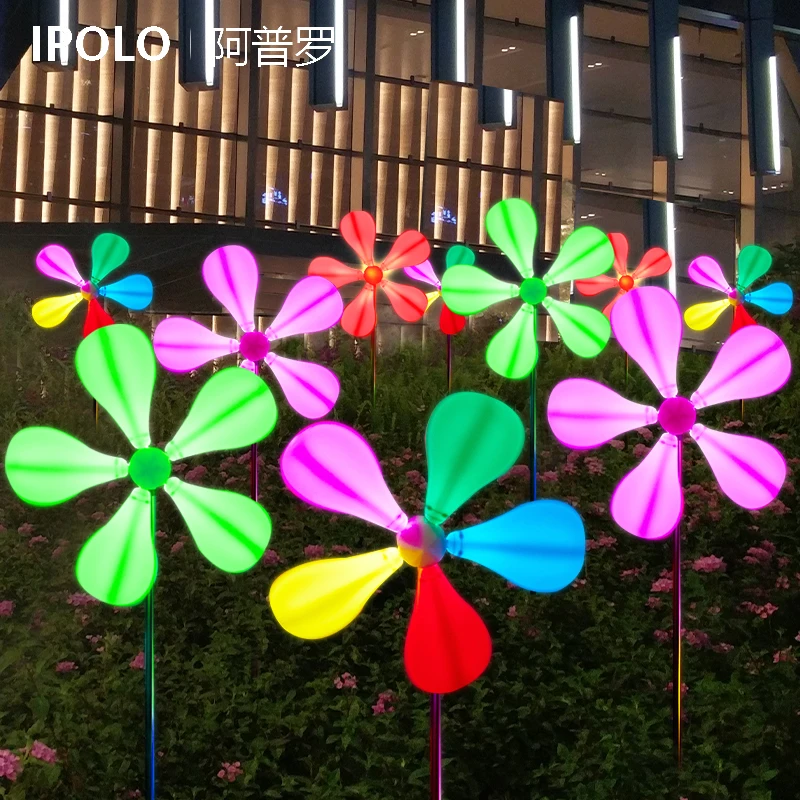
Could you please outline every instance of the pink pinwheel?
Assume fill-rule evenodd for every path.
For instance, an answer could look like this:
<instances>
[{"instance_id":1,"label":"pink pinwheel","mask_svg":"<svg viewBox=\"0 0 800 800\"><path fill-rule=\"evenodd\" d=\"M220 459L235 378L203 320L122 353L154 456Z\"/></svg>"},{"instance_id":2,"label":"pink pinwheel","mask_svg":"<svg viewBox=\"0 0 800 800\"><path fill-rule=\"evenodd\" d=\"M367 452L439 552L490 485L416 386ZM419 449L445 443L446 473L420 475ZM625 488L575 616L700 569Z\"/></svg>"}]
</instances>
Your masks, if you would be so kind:
<instances>
[{"instance_id":1,"label":"pink pinwheel","mask_svg":"<svg viewBox=\"0 0 800 800\"><path fill-rule=\"evenodd\" d=\"M428 284L434 287L435 291L427 293L428 309L438 299L442 297L442 287L441 282L435 273L429 259L420 264L405 268L404 273L411 278ZM452 311L442 299L439 321L439 326L442 333L449 335L457 334L464 328L467 318ZM468 248L460 248L465 250Z\"/></svg>"},{"instance_id":2,"label":"pink pinwheel","mask_svg":"<svg viewBox=\"0 0 800 800\"><path fill-rule=\"evenodd\" d=\"M610 289L617 289L616 294L602 311L610 317L612 306L623 296L636 287L642 280L662 275L668 272L672 265L669 254L661 248L655 247L647 251L633 272L628 272L628 262L629 246L627 238L621 233L609 233L608 237L614 249L614 269L617 275L601 275L590 279L576 280L575 287L583 296L594 296Z\"/></svg>"},{"instance_id":3,"label":"pink pinwheel","mask_svg":"<svg viewBox=\"0 0 800 800\"><path fill-rule=\"evenodd\" d=\"M790 355L778 335L761 326L748 326L734 333L719 351L704 381L689 399L677 395L677 365L683 329L679 304L667 290L646 286L626 295L617 302L611 315L612 328L622 348L640 365L664 399L658 409L629 401L602 384L586 379L566 379L556 386L548 401L548 419L555 436L570 449L594 448L627 431L656 422L665 430L642 462L619 482L611 499L610 510L615 522L631 534L646 539L664 538L676 527L682 513L681 452L684 436L688 433L704 453L723 493L740 506L750 509L762 508L776 498L787 474L784 458L776 448L760 439L716 431L696 422L697 412L711 405L764 396L780 389L787 382L791 370Z\"/></svg>"},{"instance_id":4,"label":"pink pinwheel","mask_svg":"<svg viewBox=\"0 0 800 800\"><path fill-rule=\"evenodd\" d=\"M322 365L278 356L271 349L275 342L288 336L318 332L336 325L341 316L343 305L340 295L331 282L320 277L305 277L292 287L275 319L264 333L257 331L254 318L259 275L255 257L243 246L232 245L219 248L208 256L203 265L203 278L209 290L235 320L243 332L239 340L214 333L195 321L182 317L171 317L159 323L154 334L155 353L162 366L173 372L188 372L214 359L238 353L242 358L241 366L257 373L259 363L263 360L275 375L291 407L304 417L315 419L326 415L337 401L340 387L336 374Z\"/></svg>"}]
</instances>

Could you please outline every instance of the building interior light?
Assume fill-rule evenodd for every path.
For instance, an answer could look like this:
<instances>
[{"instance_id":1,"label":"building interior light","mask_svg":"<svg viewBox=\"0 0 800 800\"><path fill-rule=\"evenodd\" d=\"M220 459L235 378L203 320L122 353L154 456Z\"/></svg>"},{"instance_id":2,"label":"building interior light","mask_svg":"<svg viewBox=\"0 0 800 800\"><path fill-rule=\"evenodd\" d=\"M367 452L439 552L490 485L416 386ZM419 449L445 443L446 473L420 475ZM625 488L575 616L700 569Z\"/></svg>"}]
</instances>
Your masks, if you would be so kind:
<instances>
[{"instance_id":1,"label":"building interior light","mask_svg":"<svg viewBox=\"0 0 800 800\"><path fill-rule=\"evenodd\" d=\"M204 23L205 31L204 35L205 49L204 57L205 73L205 82L208 87L214 86L214 78L216 55L216 51L214 15L214 0L205 0L204 13Z\"/></svg>"},{"instance_id":2,"label":"building interior light","mask_svg":"<svg viewBox=\"0 0 800 800\"><path fill-rule=\"evenodd\" d=\"M571 85L572 136L574 144L579 144L581 137L581 127L580 110L581 106L580 95L580 70L578 16L574 15L569 19L570 45Z\"/></svg>"},{"instance_id":3,"label":"building interior light","mask_svg":"<svg viewBox=\"0 0 800 800\"><path fill-rule=\"evenodd\" d=\"M513 124L513 91L508 89L503 89L504 122L506 127L511 127Z\"/></svg>"},{"instance_id":4,"label":"building interior light","mask_svg":"<svg viewBox=\"0 0 800 800\"><path fill-rule=\"evenodd\" d=\"M456 81L461 82L466 82L466 33L465 4L466 0L456 0Z\"/></svg>"},{"instance_id":5,"label":"building interior light","mask_svg":"<svg viewBox=\"0 0 800 800\"><path fill-rule=\"evenodd\" d=\"M667 250L671 260L672 264L667 277L669 290L677 299L677 262L675 224L675 212L673 203L666 203Z\"/></svg>"},{"instance_id":6,"label":"building interior light","mask_svg":"<svg viewBox=\"0 0 800 800\"><path fill-rule=\"evenodd\" d=\"M63 29L71 30L69 22L69 0L59 0L59 26ZM59 49L61 67L62 65L64 67L68 66L68 60L69 52L67 47L63 47Z\"/></svg>"},{"instance_id":7,"label":"building interior light","mask_svg":"<svg viewBox=\"0 0 800 800\"><path fill-rule=\"evenodd\" d=\"M344 108L345 84L345 65L344 61L345 49L344 33L345 27L345 0L335 0L334 11L334 96L336 108Z\"/></svg>"},{"instance_id":8,"label":"building interior light","mask_svg":"<svg viewBox=\"0 0 800 800\"><path fill-rule=\"evenodd\" d=\"M774 174L779 174L781 170L780 124L778 100L778 88L777 57L773 55L769 59L770 98L773 168Z\"/></svg>"},{"instance_id":9,"label":"building interior light","mask_svg":"<svg viewBox=\"0 0 800 800\"><path fill-rule=\"evenodd\" d=\"M684 156L684 129L683 108L682 85L681 48L680 35L673 38L673 75L674 97L675 108L674 113L676 157L681 160Z\"/></svg>"}]
</instances>

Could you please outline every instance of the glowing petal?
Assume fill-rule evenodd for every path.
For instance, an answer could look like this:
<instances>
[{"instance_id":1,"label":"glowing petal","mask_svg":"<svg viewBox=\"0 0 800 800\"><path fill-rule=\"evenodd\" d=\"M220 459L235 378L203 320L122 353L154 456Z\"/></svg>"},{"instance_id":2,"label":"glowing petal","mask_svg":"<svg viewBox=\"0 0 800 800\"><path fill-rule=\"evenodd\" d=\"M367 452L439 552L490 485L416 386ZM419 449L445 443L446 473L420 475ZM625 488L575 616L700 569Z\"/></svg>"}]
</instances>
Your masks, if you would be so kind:
<instances>
[{"instance_id":1,"label":"glowing petal","mask_svg":"<svg viewBox=\"0 0 800 800\"><path fill-rule=\"evenodd\" d=\"M603 292L613 289L619 290L619 283L618 278L610 275L601 275L596 277L575 282L575 287L582 296L595 296Z\"/></svg>"},{"instance_id":2,"label":"glowing petal","mask_svg":"<svg viewBox=\"0 0 800 800\"><path fill-rule=\"evenodd\" d=\"M575 378L562 381L555 386L549 397L547 411L548 422L556 438L567 447L575 449L587 449L596 447L628 431L654 423L657 419L656 408L638 404L628 400L602 384L589 379Z\"/></svg>"},{"instance_id":3,"label":"glowing petal","mask_svg":"<svg viewBox=\"0 0 800 800\"><path fill-rule=\"evenodd\" d=\"M385 281L380 286L386 294L396 314L403 320L407 322L415 322L421 319L424 314L428 304L426 294L416 287Z\"/></svg>"},{"instance_id":4,"label":"glowing petal","mask_svg":"<svg viewBox=\"0 0 800 800\"><path fill-rule=\"evenodd\" d=\"M366 603L378 588L404 564L396 546L386 549L352 557L320 560L302 564L280 575L270 587L269 602L276 619L283 628L295 636L306 639L320 639L338 632L351 623L360 613Z\"/></svg>"},{"instance_id":5,"label":"glowing petal","mask_svg":"<svg viewBox=\"0 0 800 800\"><path fill-rule=\"evenodd\" d=\"M487 347L486 360L491 369L504 377L511 379L521 379L527 377L535 367L538 359L538 346L535 335L535 321L536 308L525 304L517 312L507 325L494 334Z\"/></svg>"},{"instance_id":6,"label":"glowing petal","mask_svg":"<svg viewBox=\"0 0 800 800\"><path fill-rule=\"evenodd\" d=\"M772 264L772 257L768 251L758 245L749 245L741 249L737 262L738 266L737 287L742 292L748 288L751 284L768 272Z\"/></svg>"},{"instance_id":7,"label":"glowing petal","mask_svg":"<svg viewBox=\"0 0 800 800\"><path fill-rule=\"evenodd\" d=\"M425 692L445 694L463 688L479 677L486 669L491 658L492 646L488 630L476 611L459 595L444 575L439 566L435 565L419 571L415 603L407 633L404 650L405 667L409 678L416 687Z\"/></svg>"},{"instance_id":8,"label":"glowing petal","mask_svg":"<svg viewBox=\"0 0 800 800\"><path fill-rule=\"evenodd\" d=\"M791 359L786 347L776 334L763 326L748 326L731 335L719 351L706 377L691 399L698 409L720 403L765 396L778 390L787 382L791 373Z\"/></svg>"},{"instance_id":9,"label":"glowing petal","mask_svg":"<svg viewBox=\"0 0 800 800\"><path fill-rule=\"evenodd\" d=\"M447 538L447 550L454 555L475 562L495 572L523 589L540 592L555 592L569 585L579 573L583 565L586 549L584 526L579 514L567 503L550 498L522 504L501 516L465 530L450 533Z\"/></svg>"},{"instance_id":10,"label":"glowing petal","mask_svg":"<svg viewBox=\"0 0 800 800\"><path fill-rule=\"evenodd\" d=\"M767 286L754 292L744 295L744 300L753 304L772 314L778 315L787 313L791 309L793 302L793 292L791 287L787 283L779 282Z\"/></svg>"},{"instance_id":11,"label":"glowing petal","mask_svg":"<svg viewBox=\"0 0 800 800\"><path fill-rule=\"evenodd\" d=\"M622 233L614 232L616 233L609 233L608 237L614 251L614 257L613 266L616 273L620 276L628 274L629 244L626 236Z\"/></svg>"},{"instance_id":12,"label":"glowing petal","mask_svg":"<svg viewBox=\"0 0 800 800\"><path fill-rule=\"evenodd\" d=\"M404 272L406 276L413 280L417 280L440 289L441 284L433 269L429 260L427 260L417 265L405 268Z\"/></svg>"},{"instance_id":13,"label":"glowing petal","mask_svg":"<svg viewBox=\"0 0 800 800\"><path fill-rule=\"evenodd\" d=\"M645 253L636 269L633 271L632 276L635 281L656 277L666 274L672 266L672 261L668 253L662 248L655 247L650 249Z\"/></svg>"},{"instance_id":14,"label":"glowing petal","mask_svg":"<svg viewBox=\"0 0 800 800\"><path fill-rule=\"evenodd\" d=\"M52 328L60 324L67 318L69 314L82 299L82 293L78 293L56 297L45 298L34 304L32 308L32 316L37 325L44 328Z\"/></svg>"},{"instance_id":15,"label":"glowing petal","mask_svg":"<svg viewBox=\"0 0 800 800\"><path fill-rule=\"evenodd\" d=\"M288 293L278 314L269 327L266 333L270 340L283 338L294 335L313 333L331 328L339 322L343 309L343 303L340 295L335 286L329 281L319 276L311 276L302 279L296 283Z\"/></svg>"},{"instance_id":16,"label":"glowing petal","mask_svg":"<svg viewBox=\"0 0 800 800\"><path fill-rule=\"evenodd\" d=\"M152 494L137 487L108 522L88 539L79 552L76 564L76 575L82 588L97 599L114 606L132 606L143 600L150 590L156 578L157 558L153 540L154 532L151 521Z\"/></svg>"},{"instance_id":17,"label":"glowing petal","mask_svg":"<svg viewBox=\"0 0 800 800\"><path fill-rule=\"evenodd\" d=\"M347 266L339 261L329 257L317 257L310 263L308 272L309 276L316 276L324 278L338 288L356 281L363 279L363 272L359 269Z\"/></svg>"},{"instance_id":18,"label":"glowing petal","mask_svg":"<svg viewBox=\"0 0 800 800\"><path fill-rule=\"evenodd\" d=\"M70 252L60 245L48 245L37 254L35 263L39 272L48 277L66 282L78 287L83 283L83 279L76 267Z\"/></svg>"},{"instance_id":19,"label":"glowing petal","mask_svg":"<svg viewBox=\"0 0 800 800\"><path fill-rule=\"evenodd\" d=\"M485 221L486 231L492 240L509 258L523 278L533 277L533 265L538 225L535 211L529 203L519 198L511 198L499 202L490 208L486 215Z\"/></svg>"},{"instance_id":20,"label":"glowing petal","mask_svg":"<svg viewBox=\"0 0 800 800\"><path fill-rule=\"evenodd\" d=\"M454 335L459 333L466 325L466 319L465 317L450 310L444 300L441 305L439 320L439 326L442 333L449 335Z\"/></svg>"},{"instance_id":21,"label":"glowing petal","mask_svg":"<svg viewBox=\"0 0 800 800\"><path fill-rule=\"evenodd\" d=\"M114 233L103 233L96 237L92 243L91 254L92 267L91 274L91 282L96 285L126 261L130 253L130 248L126 240Z\"/></svg>"},{"instance_id":22,"label":"glowing petal","mask_svg":"<svg viewBox=\"0 0 800 800\"><path fill-rule=\"evenodd\" d=\"M456 265L473 265L475 262L475 253L468 247L464 245L453 245L448 250L446 256L446 269Z\"/></svg>"},{"instance_id":23,"label":"glowing petal","mask_svg":"<svg viewBox=\"0 0 800 800\"><path fill-rule=\"evenodd\" d=\"M231 315L243 331L250 332L255 329L254 314L259 278L258 266L252 253L247 249L239 245L228 245L216 249L205 259L202 269L203 278L208 288L215 297Z\"/></svg>"},{"instance_id":24,"label":"glowing petal","mask_svg":"<svg viewBox=\"0 0 800 800\"><path fill-rule=\"evenodd\" d=\"M524 439L524 427L517 413L501 401L483 394L468 392L460 392L448 396L437 405L429 419L425 436L428 468L428 481L425 510L426 518L436 524L440 524L482 487L504 474L513 466L522 450Z\"/></svg>"},{"instance_id":25,"label":"glowing petal","mask_svg":"<svg viewBox=\"0 0 800 800\"><path fill-rule=\"evenodd\" d=\"M731 307L730 303L727 298L721 300L708 302L698 303L687 308L684 314L684 320L689 328L696 331L702 331L711 327L725 310Z\"/></svg>"},{"instance_id":26,"label":"glowing petal","mask_svg":"<svg viewBox=\"0 0 800 800\"><path fill-rule=\"evenodd\" d=\"M730 333L732 334L744 327L753 325L757 325L756 320L752 318L745 308L741 303L735 307Z\"/></svg>"},{"instance_id":27,"label":"glowing petal","mask_svg":"<svg viewBox=\"0 0 800 800\"><path fill-rule=\"evenodd\" d=\"M191 406L184 422L173 439L164 449L172 461L192 456L227 449L234 449L247 446L264 438L271 432L277 422L277 408L271 391L262 380L248 370L231 367L218 371L203 385Z\"/></svg>"},{"instance_id":28,"label":"glowing petal","mask_svg":"<svg viewBox=\"0 0 800 800\"><path fill-rule=\"evenodd\" d=\"M90 297L88 301L87 315L84 322L83 333L83 337L86 338L97 329L114 324L114 320L105 310L95 297Z\"/></svg>"},{"instance_id":29,"label":"glowing petal","mask_svg":"<svg viewBox=\"0 0 800 800\"><path fill-rule=\"evenodd\" d=\"M620 345L639 365L664 397L674 397L677 393L677 364L683 329L680 308L676 300L670 292L659 287L643 287L631 291L617 301L611 313L611 325Z\"/></svg>"},{"instance_id":30,"label":"glowing petal","mask_svg":"<svg viewBox=\"0 0 800 800\"><path fill-rule=\"evenodd\" d=\"M430 246L426 238L420 232L411 230L403 232L395 241L390 251L380 265L384 272L416 265L426 260L430 254Z\"/></svg>"},{"instance_id":31,"label":"glowing petal","mask_svg":"<svg viewBox=\"0 0 800 800\"><path fill-rule=\"evenodd\" d=\"M610 241L604 232L592 226L586 226L577 229L567 238L553 264L542 279L548 287L563 282L596 277L608 271L614 263L614 250Z\"/></svg>"},{"instance_id":32,"label":"glowing petal","mask_svg":"<svg viewBox=\"0 0 800 800\"><path fill-rule=\"evenodd\" d=\"M673 434L665 433L658 439L642 462L619 482L612 496L610 506L611 515L617 524L629 533L644 539L660 539L668 536L678 523L683 507L682 491L679 479L678 440Z\"/></svg>"},{"instance_id":33,"label":"glowing petal","mask_svg":"<svg viewBox=\"0 0 800 800\"><path fill-rule=\"evenodd\" d=\"M692 281L699 285L718 290L727 294L733 290L725 278L722 269L717 261L709 256L700 256L691 262L688 268L688 275Z\"/></svg>"},{"instance_id":34,"label":"glowing petal","mask_svg":"<svg viewBox=\"0 0 800 800\"><path fill-rule=\"evenodd\" d=\"M606 345L611 335L611 327L608 319L602 312L588 306L563 302L547 296L543 302L566 346L577 355L584 358L594 357L601 352Z\"/></svg>"},{"instance_id":35,"label":"glowing petal","mask_svg":"<svg viewBox=\"0 0 800 800\"><path fill-rule=\"evenodd\" d=\"M426 311L430 308L435 301L441 297L441 290L429 292L426 293L427 306Z\"/></svg>"},{"instance_id":36,"label":"glowing petal","mask_svg":"<svg viewBox=\"0 0 800 800\"><path fill-rule=\"evenodd\" d=\"M452 311L460 314L469 315L481 312L493 304L517 297L519 293L519 286L498 279L476 266L455 266L445 271L442 280L442 297Z\"/></svg>"},{"instance_id":37,"label":"glowing petal","mask_svg":"<svg viewBox=\"0 0 800 800\"><path fill-rule=\"evenodd\" d=\"M107 286L98 288L98 296L107 297L119 303L129 309L138 311L147 307L153 299L153 285L149 278L141 274L133 274Z\"/></svg>"},{"instance_id":38,"label":"glowing petal","mask_svg":"<svg viewBox=\"0 0 800 800\"><path fill-rule=\"evenodd\" d=\"M715 431L697 423L690 432L707 459L721 489L732 501L745 508L752 509L765 507L776 498L784 483L787 471L785 459L775 447L757 438Z\"/></svg>"},{"instance_id":39,"label":"glowing petal","mask_svg":"<svg viewBox=\"0 0 800 800\"><path fill-rule=\"evenodd\" d=\"M149 422L150 405L156 378L156 362L150 341L143 331L131 325L111 325L100 328L82 341L76 352L76 368L79 378L90 394L111 416L135 448L147 447L150 443Z\"/></svg>"},{"instance_id":40,"label":"glowing petal","mask_svg":"<svg viewBox=\"0 0 800 800\"><path fill-rule=\"evenodd\" d=\"M341 320L341 327L350 335L361 338L369 336L375 327L377 319L375 304L375 289L370 285L365 285L360 291L356 298L350 302L344 310Z\"/></svg>"},{"instance_id":41,"label":"glowing petal","mask_svg":"<svg viewBox=\"0 0 800 800\"><path fill-rule=\"evenodd\" d=\"M265 361L273 371L290 406L299 414L310 419L317 419L328 414L338 400L340 385L337 376L329 369L319 364L280 357L270 353Z\"/></svg>"},{"instance_id":42,"label":"glowing petal","mask_svg":"<svg viewBox=\"0 0 800 800\"><path fill-rule=\"evenodd\" d=\"M340 222L340 231L344 239L357 255L363 265L368 266L374 264L374 245L376 237L375 221L368 212L359 210L348 213Z\"/></svg>"},{"instance_id":43,"label":"glowing petal","mask_svg":"<svg viewBox=\"0 0 800 800\"><path fill-rule=\"evenodd\" d=\"M66 433L49 427L27 427L16 433L9 443L5 460L5 469L13 491L26 503L37 506L52 506L66 501L88 488L127 476L127 462L123 459L106 455L93 450Z\"/></svg>"},{"instance_id":44,"label":"glowing petal","mask_svg":"<svg viewBox=\"0 0 800 800\"><path fill-rule=\"evenodd\" d=\"M176 316L165 319L157 325L153 337L153 343L156 356L160 364L168 370L179 373L191 371L215 359L238 352L239 344L236 340L216 334L197 322L183 317Z\"/></svg>"}]
</instances>

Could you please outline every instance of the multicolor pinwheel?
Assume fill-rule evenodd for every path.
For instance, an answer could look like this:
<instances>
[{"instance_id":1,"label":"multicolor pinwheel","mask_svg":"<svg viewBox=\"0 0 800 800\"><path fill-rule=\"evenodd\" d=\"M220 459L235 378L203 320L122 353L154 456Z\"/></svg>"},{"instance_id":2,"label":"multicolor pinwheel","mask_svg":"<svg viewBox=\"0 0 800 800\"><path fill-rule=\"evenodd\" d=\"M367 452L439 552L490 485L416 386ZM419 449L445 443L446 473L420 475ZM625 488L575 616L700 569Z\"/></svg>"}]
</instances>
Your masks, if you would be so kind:
<instances>
[{"instance_id":1,"label":"multicolor pinwheel","mask_svg":"<svg viewBox=\"0 0 800 800\"><path fill-rule=\"evenodd\" d=\"M343 305L340 295L331 282L320 277L306 277L292 287L275 319L264 334L255 328L255 307L259 278L258 266L252 253L240 245L219 247L207 257L202 268L203 278L209 290L235 320L244 333L239 340L214 333L199 323L184 317L169 317L157 326L154 335L154 347L159 363L172 372L187 372L226 355L239 353L243 359L241 366L256 373L262 360L274 373L291 407L303 416L314 419L325 416L337 402L340 388L338 379L332 371L322 365L277 356L270 347L284 337L317 332L335 326L341 317Z\"/></svg>"},{"instance_id":2,"label":"multicolor pinwheel","mask_svg":"<svg viewBox=\"0 0 800 800\"><path fill-rule=\"evenodd\" d=\"M386 293L393 308L400 318L407 322L415 322L422 318L429 303L424 293L416 287L391 282L387 277L388 272L422 263L430 256L430 247L424 236L417 231L405 231L396 240L387 256L380 263L376 263L374 252L376 230L374 218L366 211L354 211L347 214L340 222L340 233L361 261L361 268L350 267L331 257L316 257L309 266L309 275L316 275L327 279L338 288L357 281L364 281L364 286L354 300L349 303L341 318L342 328L349 334L358 338L369 336L377 325L377 291L379 287Z\"/></svg>"},{"instance_id":3,"label":"multicolor pinwheel","mask_svg":"<svg viewBox=\"0 0 800 800\"><path fill-rule=\"evenodd\" d=\"M294 436L281 457L281 473L288 489L308 504L331 511L353 515L395 533L397 546L367 554L305 563L282 574L271 587L269 599L278 622L293 635L312 640L335 634L355 619L375 590L405 563L418 569L417 593L405 643L405 663L410 680L423 691L439 694L455 691L478 677L487 667L492 651L489 633L477 613L453 588L438 565L446 552L486 566L522 588L550 593L566 586L579 572L584 561L585 539L582 521L574 508L557 500L542 500L521 505L500 517L446 536L440 525L477 491L512 467L522 448L524 429L515 412L498 400L477 393L456 393L445 398L433 411L426 430L426 448L430 471L424 514L408 519L387 488L377 459L368 442L354 430L336 422L318 422Z\"/></svg>"},{"instance_id":4,"label":"multicolor pinwheel","mask_svg":"<svg viewBox=\"0 0 800 800\"><path fill-rule=\"evenodd\" d=\"M613 266L617 276L601 275L593 278L575 281L575 287L583 296L594 296L611 289L617 289L616 294L602 311L609 317L612 308L618 299L639 285L642 280L659 276L668 272L672 265L671 258L666 251L658 247L651 248L643 256L639 264L632 273L628 271L629 244L624 234L611 232L608 236L614 250L614 261Z\"/></svg>"},{"instance_id":5,"label":"multicolor pinwheel","mask_svg":"<svg viewBox=\"0 0 800 800\"><path fill-rule=\"evenodd\" d=\"M79 553L76 569L79 584L98 600L118 606L136 605L147 595L156 578L157 562L155 546L155 490L163 488L177 507L203 556L225 572L243 572L256 564L267 547L272 529L268 512L247 497L228 491L190 485L171 475L173 461L213 451L243 447L268 435L277 420L276 404L268 387L250 372L234 368L219 371L201 388L176 436L162 450L151 443L148 419L157 370L151 344L142 330L126 324L99 328L79 345L76 356L77 374L88 391L118 424L135 449L130 461L96 452L68 434L50 427L29 427L17 432L7 448L5 467L12 489L25 503L41 506L61 504L88 488L129 477L136 487L110 521L89 538Z\"/></svg>"},{"instance_id":6,"label":"multicolor pinwheel","mask_svg":"<svg viewBox=\"0 0 800 800\"><path fill-rule=\"evenodd\" d=\"M731 334L745 326L757 324L744 307L744 303L751 303L772 314L786 314L793 304L793 291L788 284L781 282L771 284L752 292L746 291L757 279L765 275L772 266L772 258L768 251L759 246L750 245L742 248L738 258L738 276L735 290L729 285L718 262L709 256L699 256L689 265L688 274L694 283L725 293L725 299L692 305L686 311L684 317L687 325L694 330L707 330L730 306L734 309L731 330Z\"/></svg>"},{"instance_id":7,"label":"multicolor pinwheel","mask_svg":"<svg viewBox=\"0 0 800 800\"><path fill-rule=\"evenodd\" d=\"M36 256L36 268L45 276L73 284L79 291L71 294L43 299L33 305L32 314L34 320L40 327L51 328L62 323L81 300L87 301L88 307L83 332L84 338L100 327L113 324L113 320L104 310L97 298L109 298L132 310L141 310L150 304L153 294L153 286L149 278L141 274L133 274L107 286L99 285L107 276L125 262L131 252L128 243L120 236L110 233L102 233L92 242L91 255L92 267L90 280L86 282L80 274L69 251L59 245L47 245Z\"/></svg>"},{"instance_id":8,"label":"multicolor pinwheel","mask_svg":"<svg viewBox=\"0 0 800 800\"><path fill-rule=\"evenodd\" d=\"M733 334L719 350L708 374L690 399L677 396L677 365L683 329L679 304L669 292L657 287L643 287L622 297L615 305L610 318L614 333L622 348L638 363L664 398L658 409L629 401L601 383L581 378L564 380L555 387L548 401L548 419L554 434L565 446L576 449L594 448L629 430L657 423L665 430L642 462L619 482L611 499L610 512L618 525L633 535L646 539L659 539L668 535L677 526L683 510L680 452L684 435L689 434L705 455L723 493L745 509L761 508L775 499L786 477L786 464L779 450L757 438L715 431L696 422L697 412L711 405L764 396L780 389L789 378L791 366L789 353L777 334L761 326L749 326Z\"/></svg>"},{"instance_id":9,"label":"multicolor pinwheel","mask_svg":"<svg viewBox=\"0 0 800 800\"><path fill-rule=\"evenodd\" d=\"M599 310L561 301L547 295L548 288L560 283L600 275L611 267L615 254L608 237L593 226L580 228L568 237L554 263L542 278L535 277L533 268L537 227L536 212L525 200L509 199L497 203L486 215L486 230L492 240L510 259L523 279L521 285L501 281L476 266L456 265L445 271L442 281L442 298L455 313L470 315L480 312L494 304L512 298L520 298L523 304L511 321L492 338L487 348L486 359L491 368L504 377L518 379L526 377L533 371L538 359L536 321L539 305L547 309L567 347L581 357L594 357L606 346L611 332L608 320Z\"/></svg>"}]
</instances>

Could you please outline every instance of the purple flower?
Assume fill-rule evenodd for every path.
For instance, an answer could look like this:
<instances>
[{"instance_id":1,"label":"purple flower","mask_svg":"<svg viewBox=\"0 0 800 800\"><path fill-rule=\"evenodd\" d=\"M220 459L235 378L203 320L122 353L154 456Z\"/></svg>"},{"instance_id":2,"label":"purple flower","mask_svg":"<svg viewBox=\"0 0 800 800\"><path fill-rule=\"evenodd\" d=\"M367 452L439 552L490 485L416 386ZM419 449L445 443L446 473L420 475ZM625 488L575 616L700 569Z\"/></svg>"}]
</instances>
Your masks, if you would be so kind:
<instances>
[{"instance_id":1,"label":"purple flower","mask_svg":"<svg viewBox=\"0 0 800 800\"><path fill-rule=\"evenodd\" d=\"M67 604L77 607L99 605L99 600L86 593L78 592L70 595L67 599Z\"/></svg>"},{"instance_id":2,"label":"purple flower","mask_svg":"<svg viewBox=\"0 0 800 800\"><path fill-rule=\"evenodd\" d=\"M208 471L206 467L202 465L198 465L198 466L188 470L184 476L184 479L188 482L194 481L198 480L207 474Z\"/></svg>"},{"instance_id":3,"label":"purple flower","mask_svg":"<svg viewBox=\"0 0 800 800\"><path fill-rule=\"evenodd\" d=\"M351 554L352 550L346 545L332 545L331 549L333 553L342 554Z\"/></svg>"},{"instance_id":4,"label":"purple flower","mask_svg":"<svg viewBox=\"0 0 800 800\"><path fill-rule=\"evenodd\" d=\"M220 769L217 774L217 777L230 783L234 782L239 775L243 774L243 770L241 768L241 762L237 761L232 763L228 762L223 762Z\"/></svg>"},{"instance_id":5,"label":"purple flower","mask_svg":"<svg viewBox=\"0 0 800 800\"><path fill-rule=\"evenodd\" d=\"M357 681L356 677L348 672L346 672L341 675L336 677L333 682L335 687L338 689L344 689L357 688Z\"/></svg>"},{"instance_id":6,"label":"purple flower","mask_svg":"<svg viewBox=\"0 0 800 800\"><path fill-rule=\"evenodd\" d=\"M170 549L170 554L175 554L179 552L183 549L184 545L184 541L179 541L174 543Z\"/></svg>"},{"instance_id":7,"label":"purple flower","mask_svg":"<svg viewBox=\"0 0 800 800\"><path fill-rule=\"evenodd\" d=\"M391 713L395 711L393 703L396 703L396 699L393 692L389 691L384 691L378 695L376 704L372 705L373 715L377 715L387 713Z\"/></svg>"},{"instance_id":8,"label":"purple flower","mask_svg":"<svg viewBox=\"0 0 800 800\"><path fill-rule=\"evenodd\" d=\"M143 670L145 665L144 660L144 651L140 651L129 663L130 669Z\"/></svg>"},{"instance_id":9,"label":"purple flower","mask_svg":"<svg viewBox=\"0 0 800 800\"><path fill-rule=\"evenodd\" d=\"M323 545L307 545L304 549L304 553L306 557L310 560L318 559L324 557L325 553L325 549Z\"/></svg>"},{"instance_id":10,"label":"purple flower","mask_svg":"<svg viewBox=\"0 0 800 800\"><path fill-rule=\"evenodd\" d=\"M0 602L0 617L12 617L15 607L15 603L10 600L4 600Z\"/></svg>"},{"instance_id":11,"label":"purple flower","mask_svg":"<svg viewBox=\"0 0 800 800\"><path fill-rule=\"evenodd\" d=\"M517 478L528 480L530 477L530 468L526 465L516 465L509 470L509 471L499 478L497 480L498 484L503 484L509 480Z\"/></svg>"},{"instance_id":12,"label":"purple flower","mask_svg":"<svg viewBox=\"0 0 800 800\"><path fill-rule=\"evenodd\" d=\"M56 665L55 670L58 674L66 673L77 670L77 666L75 662L66 660L60 662Z\"/></svg>"},{"instance_id":13,"label":"purple flower","mask_svg":"<svg viewBox=\"0 0 800 800\"><path fill-rule=\"evenodd\" d=\"M33 744L30 750L30 755L34 758L47 763L55 763L57 760L57 751L49 747L36 739Z\"/></svg>"},{"instance_id":14,"label":"purple flower","mask_svg":"<svg viewBox=\"0 0 800 800\"><path fill-rule=\"evenodd\" d=\"M35 544L41 543L48 542L47 537L41 535L37 535L30 538L28 542L29 547Z\"/></svg>"},{"instance_id":15,"label":"purple flower","mask_svg":"<svg viewBox=\"0 0 800 800\"><path fill-rule=\"evenodd\" d=\"M282 560L276 551L272 549L267 549L262 558L263 563L268 566L273 566L279 564Z\"/></svg>"},{"instance_id":16,"label":"purple flower","mask_svg":"<svg viewBox=\"0 0 800 800\"><path fill-rule=\"evenodd\" d=\"M5 749L0 749L0 777L6 778L12 782L16 781L19 774L22 770L20 759L12 751Z\"/></svg>"},{"instance_id":17,"label":"purple flower","mask_svg":"<svg viewBox=\"0 0 800 800\"><path fill-rule=\"evenodd\" d=\"M697 572L709 573L719 571L726 571L726 566L724 560L721 558L713 555L709 555L695 560L692 564L692 569Z\"/></svg>"}]
</instances>

